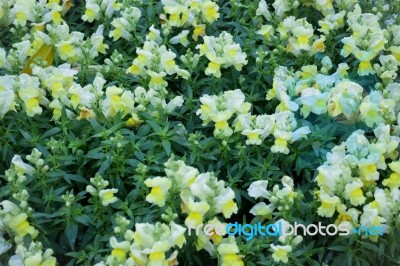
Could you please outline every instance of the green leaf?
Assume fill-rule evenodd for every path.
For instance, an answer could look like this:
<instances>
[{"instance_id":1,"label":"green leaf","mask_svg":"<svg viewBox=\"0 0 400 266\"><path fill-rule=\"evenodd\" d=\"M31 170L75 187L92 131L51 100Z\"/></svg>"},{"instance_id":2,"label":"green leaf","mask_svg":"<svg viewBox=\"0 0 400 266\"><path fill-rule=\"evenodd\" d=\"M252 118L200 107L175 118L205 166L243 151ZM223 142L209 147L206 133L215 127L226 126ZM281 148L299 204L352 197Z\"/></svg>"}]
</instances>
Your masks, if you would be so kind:
<instances>
[{"instance_id":1,"label":"green leaf","mask_svg":"<svg viewBox=\"0 0 400 266\"><path fill-rule=\"evenodd\" d=\"M41 137L43 139L47 138L48 137L56 134L60 132L61 131L63 131L60 128L56 127L51 129L50 129L44 133Z\"/></svg>"},{"instance_id":2,"label":"green leaf","mask_svg":"<svg viewBox=\"0 0 400 266\"><path fill-rule=\"evenodd\" d=\"M360 243L359 241L360 245L368 249L378 253L379 255L380 251L379 247L373 244L368 242L360 241Z\"/></svg>"},{"instance_id":3,"label":"green leaf","mask_svg":"<svg viewBox=\"0 0 400 266\"><path fill-rule=\"evenodd\" d=\"M85 225L88 226L91 224L93 224L93 222L90 216L89 216L85 214L77 216L73 219L77 222Z\"/></svg>"},{"instance_id":4,"label":"green leaf","mask_svg":"<svg viewBox=\"0 0 400 266\"><path fill-rule=\"evenodd\" d=\"M171 143L167 140L162 140L162 145L168 156L171 154Z\"/></svg>"},{"instance_id":5,"label":"green leaf","mask_svg":"<svg viewBox=\"0 0 400 266\"><path fill-rule=\"evenodd\" d=\"M74 245L76 241L78 230L78 226L76 222L71 220L68 220L65 231L65 235L71 248L73 249Z\"/></svg>"},{"instance_id":6,"label":"green leaf","mask_svg":"<svg viewBox=\"0 0 400 266\"><path fill-rule=\"evenodd\" d=\"M64 177L65 181L66 179L68 183L71 183L71 180L82 183L89 184L89 181L83 177L79 175L71 174L66 174Z\"/></svg>"},{"instance_id":7,"label":"green leaf","mask_svg":"<svg viewBox=\"0 0 400 266\"><path fill-rule=\"evenodd\" d=\"M329 250L338 251L343 251L348 250L348 247L346 246L332 246L328 248Z\"/></svg>"},{"instance_id":8,"label":"green leaf","mask_svg":"<svg viewBox=\"0 0 400 266\"><path fill-rule=\"evenodd\" d=\"M106 159L101 165L98 171L98 172L101 176L109 167L112 163L112 161L113 157L109 155L108 156L107 154Z\"/></svg>"},{"instance_id":9,"label":"green leaf","mask_svg":"<svg viewBox=\"0 0 400 266\"><path fill-rule=\"evenodd\" d=\"M27 140L29 142L33 141L32 140L32 136L27 132L21 129L19 129L20 132L26 141Z\"/></svg>"}]
</instances>

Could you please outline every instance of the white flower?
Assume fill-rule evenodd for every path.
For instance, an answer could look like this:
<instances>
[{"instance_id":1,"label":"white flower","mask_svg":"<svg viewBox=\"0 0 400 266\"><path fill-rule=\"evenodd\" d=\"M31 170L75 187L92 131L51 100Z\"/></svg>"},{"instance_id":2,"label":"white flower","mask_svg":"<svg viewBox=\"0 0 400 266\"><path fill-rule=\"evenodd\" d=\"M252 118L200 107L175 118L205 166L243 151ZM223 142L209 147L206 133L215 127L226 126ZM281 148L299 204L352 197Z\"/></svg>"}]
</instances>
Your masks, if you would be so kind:
<instances>
[{"instance_id":1,"label":"white flower","mask_svg":"<svg viewBox=\"0 0 400 266\"><path fill-rule=\"evenodd\" d=\"M182 96L177 96L169 102L166 107L167 112L169 113L173 112L176 108L182 106L184 101Z\"/></svg>"},{"instance_id":2,"label":"white flower","mask_svg":"<svg viewBox=\"0 0 400 266\"><path fill-rule=\"evenodd\" d=\"M261 15L264 16L267 21L270 21L272 18L270 12L269 12L267 4L265 0L261 0L259 3L258 7L256 11L256 15L259 16Z\"/></svg>"},{"instance_id":3,"label":"white flower","mask_svg":"<svg viewBox=\"0 0 400 266\"><path fill-rule=\"evenodd\" d=\"M256 216L266 216L271 214L275 208L276 207L272 204L267 205L265 202L260 202L253 206L253 207L250 211L250 213Z\"/></svg>"},{"instance_id":4,"label":"white flower","mask_svg":"<svg viewBox=\"0 0 400 266\"><path fill-rule=\"evenodd\" d=\"M108 205L113 203L117 201L119 199L115 197L114 194L118 192L118 189L112 188L114 189L106 189L102 190L99 192L99 196L101 199L102 205L104 206L108 206Z\"/></svg>"},{"instance_id":5,"label":"white flower","mask_svg":"<svg viewBox=\"0 0 400 266\"><path fill-rule=\"evenodd\" d=\"M28 164L24 163L19 155L14 155L11 162L15 167L19 174L26 174L31 175L34 173L35 169L35 168Z\"/></svg>"},{"instance_id":6,"label":"white flower","mask_svg":"<svg viewBox=\"0 0 400 266\"><path fill-rule=\"evenodd\" d=\"M280 262L287 263L288 261L288 253L292 251L292 247L289 245L282 246L278 245L270 244L271 248L273 251L273 252L272 256L275 262Z\"/></svg>"},{"instance_id":7,"label":"white flower","mask_svg":"<svg viewBox=\"0 0 400 266\"><path fill-rule=\"evenodd\" d=\"M270 193L267 191L268 181L266 180L260 180L252 183L248 189L249 196L250 196L256 199L260 197L266 198L266 199L268 198Z\"/></svg>"}]
</instances>

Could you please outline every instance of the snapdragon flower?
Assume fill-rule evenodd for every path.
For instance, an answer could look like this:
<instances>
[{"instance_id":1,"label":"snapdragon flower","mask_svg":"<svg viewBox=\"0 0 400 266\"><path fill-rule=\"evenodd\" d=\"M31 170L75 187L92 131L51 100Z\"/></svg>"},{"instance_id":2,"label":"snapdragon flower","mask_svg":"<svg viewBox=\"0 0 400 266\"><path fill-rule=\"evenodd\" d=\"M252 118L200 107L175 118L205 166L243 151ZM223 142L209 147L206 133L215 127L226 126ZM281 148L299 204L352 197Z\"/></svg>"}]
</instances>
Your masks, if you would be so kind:
<instances>
[{"instance_id":1,"label":"snapdragon flower","mask_svg":"<svg viewBox=\"0 0 400 266\"><path fill-rule=\"evenodd\" d=\"M382 179L383 172L379 171L387 168L386 160L389 159L395 160L399 155L392 152L397 148L400 142L400 137L390 135L390 126L381 124L374 130L375 138L371 142L364 136L364 132L360 130L356 131L349 137L347 141L336 147L328 154L326 163L318 168L319 173L316 179L319 189L318 194L321 205L318 209L318 215L326 217L335 217L338 224L344 223L352 228L356 228L361 224L365 226L381 226L386 232L391 229L387 226L395 219L394 213L398 212L395 202L399 200L399 196L397 192L399 187L397 168L397 161L388 164L392 172L387 179ZM370 236L371 240L376 241L378 236Z\"/></svg>"},{"instance_id":2,"label":"snapdragon flower","mask_svg":"<svg viewBox=\"0 0 400 266\"><path fill-rule=\"evenodd\" d=\"M218 4L211 0L162 0L163 9L164 13L160 15L160 18L166 22L168 26L175 27L185 27L190 26L194 27L193 35L192 36L194 40L197 40L198 36L203 36L205 32L205 25L210 24L214 22L218 19L220 15L218 12L219 8Z\"/></svg>"},{"instance_id":3,"label":"snapdragon flower","mask_svg":"<svg viewBox=\"0 0 400 266\"><path fill-rule=\"evenodd\" d=\"M119 3L115 0L88 0L86 2L84 15L82 16L82 20L90 22L93 22L94 20L98 20L106 18L108 19L112 17L115 12L120 10L122 5L123 4Z\"/></svg>"},{"instance_id":4,"label":"snapdragon flower","mask_svg":"<svg viewBox=\"0 0 400 266\"><path fill-rule=\"evenodd\" d=\"M130 258L128 262L136 264L163 265L176 261L177 251L173 252L167 259L166 253L175 247L181 248L186 241L184 234L186 230L185 228L172 222L169 226L162 223L151 224L145 223L136 223L136 230L133 236L133 243L130 248Z\"/></svg>"},{"instance_id":5,"label":"snapdragon flower","mask_svg":"<svg viewBox=\"0 0 400 266\"><path fill-rule=\"evenodd\" d=\"M347 17L347 21L353 33L351 36L341 39L344 45L340 55L346 57L352 54L360 61L358 68L358 74L362 76L376 73L372 66L371 61L373 59L377 56L380 51L384 49L384 46L387 41L381 28L379 22L379 17L373 14L367 13L362 13L361 9L358 4L355 7L354 11L348 13Z\"/></svg>"},{"instance_id":6,"label":"snapdragon flower","mask_svg":"<svg viewBox=\"0 0 400 266\"><path fill-rule=\"evenodd\" d=\"M227 32L223 31L218 37L210 36L203 36L204 42L203 44L199 44L196 48L200 50L200 56L206 56L209 61L210 61L206 70L205 71L205 75L212 75L218 78L221 77L221 68L227 68L231 66L234 66L236 70L241 71L242 67L247 64L248 61L246 59L247 55L242 51L240 45L233 42L233 36Z\"/></svg>"},{"instance_id":7,"label":"snapdragon flower","mask_svg":"<svg viewBox=\"0 0 400 266\"><path fill-rule=\"evenodd\" d=\"M150 89L159 90L165 89L168 83L164 79L167 75L171 75L176 74L184 78L184 79L188 79L190 75L187 71L179 68L175 61L176 56L171 50L167 50L166 45L159 45L156 41L149 39L144 44L143 49L139 48L136 49L137 57L133 60L132 65L128 68L126 72L144 78L149 79L148 84Z\"/></svg>"},{"instance_id":8,"label":"snapdragon flower","mask_svg":"<svg viewBox=\"0 0 400 266\"><path fill-rule=\"evenodd\" d=\"M114 28L111 32L110 30L109 36L113 38L114 42L121 38L123 38L128 41L132 39L133 38L132 33L136 29L136 25L138 21L141 16L141 11L137 7L133 7L132 6L124 8L123 7L120 17L114 18L111 24Z\"/></svg>"},{"instance_id":9,"label":"snapdragon flower","mask_svg":"<svg viewBox=\"0 0 400 266\"><path fill-rule=\"evenodd\" d=\"M145 182L146 186L153 188L150 193L146 198L146 201L153 203L161 207L165 205L169 198L173 197L173 193L177 193L177 188L182 202L181 207L183 213L188 214L184 223L188 226L195 227L203 223L205 216L209 217L213 217L220 213L227 219L239 210L235 201L235 192L230 188L225 186L225 182L219 179L212 173L200 173L197 169L185 165L184 161L175 161L172 156L164 165L167 177L148 178Z\"/></svg>"},{"instance_id":10,"label":"snapdragon flower","mask_svg":"<svg viewBox=\"0 0 400 266\"><path fill-rule=\"evenodd\" d=\"M240 253L238 246L232 238L228 238L228 241L221 243L218 247L217 252L218 250L218 255L221 256L222 264L222 266L230 266L228 265L242 266L245 264L242 260L242 256L238 254Z\"/></svg>"}]
</instances>

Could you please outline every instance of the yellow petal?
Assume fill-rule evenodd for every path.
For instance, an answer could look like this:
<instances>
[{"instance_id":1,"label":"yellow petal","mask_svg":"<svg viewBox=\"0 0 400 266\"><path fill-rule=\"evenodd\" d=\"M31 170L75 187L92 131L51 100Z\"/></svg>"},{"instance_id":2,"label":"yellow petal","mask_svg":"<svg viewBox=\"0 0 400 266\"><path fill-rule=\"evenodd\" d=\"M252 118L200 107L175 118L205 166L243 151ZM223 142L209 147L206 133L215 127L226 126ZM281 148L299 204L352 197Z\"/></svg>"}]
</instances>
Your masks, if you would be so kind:
<instances>
[{"instance_id":1,"label":"yellow petal","mask_svg":"<svg viewBox=\"0 0 400 266\"><path fill-rule=\"evenodd\" d=\"M50 45L48 45L44 43L38 50L28 61L22 73L31 74L32 74L32 70L30 66L34 61L36 58L41 57L43 61L45 61L47 62L47 66L50 66L53 62L55 54L55 50L54 46Z\"/></svg>"}]
</instances>

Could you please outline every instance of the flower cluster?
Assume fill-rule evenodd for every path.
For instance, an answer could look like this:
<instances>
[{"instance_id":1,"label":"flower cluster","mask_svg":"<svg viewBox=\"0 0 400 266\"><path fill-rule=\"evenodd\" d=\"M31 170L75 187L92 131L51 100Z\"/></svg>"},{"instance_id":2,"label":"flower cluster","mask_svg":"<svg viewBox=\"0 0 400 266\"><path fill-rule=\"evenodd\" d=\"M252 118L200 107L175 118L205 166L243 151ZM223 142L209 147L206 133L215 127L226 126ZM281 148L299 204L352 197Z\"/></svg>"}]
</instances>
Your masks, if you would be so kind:
<instances>
[{"instance_id":1,"label":"flower cluster","mask_svg":"<svg viewBox=\"0 0 400 266\"><path fill-rule=\"evenodd\" d=\"M212 217L221 212L225 218L229 218L232 214L237 212L238 208L234 201L235 195L234 191L230 188L226 188L223 181L218 179L214 174L209 172L200 174L197 169L186 165L182 160L175 161L172 157L165 164L165 169L166 177L160 177L150 178L145 181L145 185L151 188L151 192L147 195L146 200L161 207L164 206L170 195L175 193L179 193L182 201L182 211L188 215L185 221L186 226L196 227L204 221L204 216Z\"/></svg>"},{"instance_id":2,"label":"flower cluster","mask_svg":"<svg viewBox=\"0 0 400 266\"><path fill-rule=\"evenodd\" d=\"M0 265L138 265L217 264L227 266L289 264L304 265L325 263L330 265L355 264L388 265L397 264L400 247L396 242L400 227L400 75L400 6L394 1L322 0L270 0L248 1L226 0L78 0L0 0ZM336 237L282 235L278 238L259 237L262 233L245 238L255 228L243 227L236 237L225 231L228 223L246 224L249 216L253 224L279 220L279 225L297 222L325 222L354 228L381 226L385 233L376 244L377 235L342 242Z\"/></svg>"},{"instance_id":3,"label":"flower cluster","mask_svg":"<svg viewBox=\"0 0 400 266\"><path fill-rule=\"evenodd\" d=\"M165 100L166 90L159 91L152 89L147 91L142 87L137 87L133 93L124 89L115 86L107 87L105 91L105 98L103 98L103 90L106 80L98 73L92 83L83 87L74 81L78 71L72 69L69 64L64 64L57 67L48 67L44 68L36 66L32 70L34 77L27 74L21 74L18 76L8 75L0 77L0 95L5 96L0 99L0 117L2 117L11 110L17 112L17 107L22 106L28 116L33 116L42 114L44 107L51 109L53 113L53 119L58 120L61 116L64 107L68 117L75 117L79 120L92 118L96 117L95 112L100 106L103 113L106 118L113 117L118 113L131 116L127 121L130 126L137 125L142 122L138 116L138 112L144 111L151 105L156 108L160 107L168 112L172 112L183 103L182 96L177 96L168 103ZM158 112L154 111L152 115L157 116Z\"/></svg>"},{"instance_id":4,"label":"flower cluster","mask_svg":"<svg viewBox=\"0 0 400 266\"><path fill-rule=\"evenodd\" d=\"M123 38L128 41L132 39L133 38L132 33L135 31L136 25L138 21L141 16L141 10L136 7L135 7L129 6L131 7L124 8L121 13L119 17L113 19L111 23L111 25L115 28L109 33L109 37L112 37L114 41L116 41L121 38Z\"/></svg>"},{"instance_id":5,"label":"flower cluster","mask_svg":"<svg viewBox=\"0 0 400 266\"><path fill-rule=\"evenodd\" d=\"M268 191L268 180L261 180L253 182L248 189L249 196L256 199L261 198L267 199L271 202L268 205L264 202L260 202L255 205L250 211L250 213L257 216L261 216L267 218L271 218L271 214L276 209L281 212L287 211L291 209L293 205L296 194L294 190L294 186L293 179L288 176L284 176L281 181L283 186L281 190L277 184L272 189L272 191Z\"/></svg>"},{"instance_id":6,"label":"flower cluster","mask_svg":"<svg viewBox=\"0 0 400 266\"><path fill-rule=\"evenodd\" d=\"M148 80L148 85L150 89L158 90L162 90L166 88L168 84L164 78L168 75L178 74L181 77L187 79L190 74L185 70L179 68L175 61L176 55L164 45L160 45L157 41L160 37L160 32L153 28L153 31L148 36L148 40L144 43L143 48L137 48L136 52L138 56L133 60L132 65L128 68L126 72L143 78Z\"/></svg>"},{"instance_id":7,"label":"flower cluster","mask_svg":"<svg viewBox=\"0 0 400 266\"><path fill-rule=\"evenodd\" d=\"M0 16L0 20L7 26L11 24L19 28L25 27L29 22L33 25L42 25L45 23L52 22L56 24L60 24L63 21L62 16L70 9L72 5L70 1L66 1L62 4L60 4L60 1L55 1L15 0L9 1L2 1L0 4L1 11Z\"/></svg>"},{"instance_id":8,"label":"flower cluster","mask_svg":"<svg viewBox=\"0 0 400 266\"><path fill-rule=\"evenodd\" d=\"M7 252L13 245L11 240L7 241L3 238L4 233L8 234L8 239L12 239L15 244L15 255L9 257L9 265L27 265L31 266L39 264L49 266L56 265L56 259L53 255L53 250L49 249L43 250L43 244L37 240L40 232L32 224L31 218L33 209L28 204L29 193L24 187L32 181L32 177L36 178L47 172L49 168L41 158L42 154L35 148L31 154L26 157L30 164L25 163L20 156L15 155L12 160L11 167L5 172L7 181L13 189L12 199L8 200L3 200L0 204L0 255Z\"/></svg>"},{"instance_id":9,"label":"flower cluster","mask_svg":"<svg viewBox=\"0 0 400 266\"><path fill-rule=\"evenodd\" d=\"M382 226L386 232L390 231L398 219L400 195L399 189L400 185L400 172L397 149L400 142L400 137L390 135L390 125L380 124L374 131L376 139L369 141L362 130L357 130L342 144L333 148L332 152L328 154L326 163L319 167L316 179L319 188L316 194L321 205L318 209L318 215L325 217L335 217L337 224L346 223L353 228L362 225L367 227L372 226ZM389 177L385 177L385 170L389 170ZM371 239L376 241L377 237L371 236ZM386 163L389 159L392 163Z\"/></svg>"},{"instance_id":10,"label":"flower cluster","mask_svg":"<svg viewBox=\"0 0 400 266\"><path fill-rule=\"evenodd\" d=\"M341 40L344 45L340 55L346 57L351 54L355 56L360 62L357 69L359 75L363 76L375 73L370 61L376 57L378 53L384 49L386 40L384 36L384 32L381 28L379 22L379 18L377 15L366 13L362 13L361 8L357 5L353 12L349 12L347 16L347 22L352 31L352 35Z\"/></svg>"},{"instance_id":11,"label":"flower cluster","mask_svg":"<svg viewBox=\"0 0 400 266\"><path fill-rule=\"evenodd\" d=\"M155 224L143 223L136 223L135 226L136 230L134 231L129 229L124 232L121 232L120 226L114 228L114 232L120 232L122 240L119 242L115 236L110 239L110 245L112 249L111 254L107 257L105 261L96 264L97 266L106 265L176 265L177 263L176 259L178 252L177 250L171 252L171 250L177 247L182 248L185 242L185 228L175 223L165 224L159 222Z\"/></svg>"},{"instance_id":12,"label":"flower cluster","mask_svg":"<svg viewBox=\"0 0 400 266\"><path fill-rule=\"evenodd\" d=\"M277 262L288 263L290 254L291 254L296 247L303 241L303 237L299 235L296 235L292 234L288 236L280 236L278 239L279 242L276 244L270 244L270 248L272 252L272 257L275 262ZM279 219L276 224L280 223L282 227L286 227L288 222L283 219Z\"/></svg>"},{"instance_id":13,"label":"flower cluster","mask_svg":"<svg viewBox=\"0 0 400 266\"><path fill-rule=\"evenodd\" d=\"M234 91L226 91L222 96L215 96L203 95L200 99L202 104L200 109L196 112L203 121L203 125L207 125L212 120L215 124L214 136L223 139L228 138L233 134L233 130L229 125L228 121L236 113L236 119L232 122L235 132L241 132L242 135L247 136L246 145L260 145L268 136L273 135L275 138L275 144L271 147L271 151L275 153L289 153L288 142L292 143L305 136L310 132L308 127L303 127L296 130L297 122L292 112L288 111L283 111L277 112L271 115L251 115L250 111L251 104L245 101L245 95L238 89Z\"/></svg>"},{"instance_id":14,"label":"flower cluster","mask_svg":"<svg viewBox=\"0 0 400 266\"><path fill-rule=\"evenodd\" d=\"M334 73L330 74L331 75L319 73L316 65L309 65L302 67L301 71L294 73L290 72L287 68L280 67L276 69L274 78L273 87L267 94L267 101L276 98L281 102L276 109L277 111L288 110L295 112L300 108L302 116L306 118L312 113L318 115L327 114L332 117L344 119L350 121L355 121L359 120L364 121L367 126L372 128L380 123L390 123L396 120L396 101L399 90L400 89L398 83L390 83L382 91L376 90L372 90L369 95L366 94L363 87L356 83L347 79L348 64L341 64ZM329 58L325 57L323 61L326 61L321 69L321 72L329 71L332 67Z\"/></svg>"},{"instance_id":15,"label":"flower cluster","mask_svg":"<svg viewBox=\"0 0 400 266\"><path fill-rule=\"evenodd\" d=\"M166 177L159 177L149 178L145 180L145 185L151 189L151 193L147 195L146 200L159 206L162 207L171 199L180 194L182 213L186 214L185 225L191 229L196 229L203 224L211 224L218 228L222 223L216 216L221 213L225 218L229 218L239 210L234 200L236 195L231 188L225 187L225 182L217 179L214 174L209 172L200 174L197 169L186 165L182 160L175 161L172 156L164 165L165 169ZM222 235L214 233L209 235L197 230L197 234L196 250L206 249L212 255L218 254L222 257L223 265L230 265L231 260L238 263L242 263L235 241L230 238L223 239ZM175 219L176 215L172 214L164 214L163 217L168 220Z\"/></svg>"},{"instance_id":16,"label":"flower cluster","mask_svg":"<svg viewBox=\"0 0 400 266\"><path fill-rule=\"evenodd\" d=\"M104 25L100 25L94 33L90 37L85 39L83 33L75 31L70 32L69 26L65 23L58 25L47 24L44 31L44 24L42 29L39 29L34 32L31 51L31 58L27 63L25 71L26 73L30 74L31 63L34 63L34 59L41 57L48 65L52 64L54 57L54 53L57 52L57 55L63 60L75 65L80 59L89 57L93 59L99 56L100 53L105 54L108 47L104 42L104 38L103 33L104 29Z\"/></svg>"},{"instance_id":17,"label":"flower cluster","mask_svg":"<svg viewBox=\"0 0 400 266\"><path fill-rule=\"evenodd\" d=\"M118 192L118 189L113 188L111 189L107 189L105 188L109 185L108 181L103 179L98 173L94 178L90 178L90 183L93 185L89 185L86 187L86 191L93 196L97 197L100 199L101 203L103 206L107 206L117 201L118 199L114 194Z\"/></svg>"},{"instance_id":18,"label":"flower cluster","mask_svg":"<svg viewBox=\"0 0 400 266\"><path fill-rule=\"evenodd\" d=\"M52 65L56 55L62 60L77 66L79 60L83 58L93 60L98 57L100 53L105 54L108 47L104 42L104 38L103 33L104 29L104 25L100 25L94 33L89 37L85 39L83 33L76 31L70 32L69 26L65 23L59 24L44 24L33 29L33 34L25 36L24 40L18 43L13 44L14 49L10 50L7 55L0 47L0 66L13 73L22 71L27 74L32 74L32 69L36 66L44 67Z\"/></svg>"},{"instance_id":19,"label":"flower cluster","mask_svg":"<svg viewBox=\"0 0 400 266\"><path fill-rule=\"evenodd\" d=\"M204 95L199 99L202 104L200 108L196 113L203 121L203 125L207 125L211 121L215 123L215 127L214 134L217 138L226 138L230 137L233 133L233 129L229 125L228 120L231 119L234 114L238 115L247 113L251 109L251 104L245 101L245 96L241 90L238 89L233 91L225 91L223 95L218 96L214 95Z\"/></svg>"},{"instance_id":20,"label":"flower cluster","mask_svg":"<svg viewBox=\"0 0 400 266\"><path fill-rule=\"evenodd\" d=\"M236 70L240 71L244 65L246 65L248 61L246 59L247 55L242 52L240 45L233 41L233 36L227 32L223 31L218 37L210 36L203 36L204 43L197 46L200 51L200 55L206 57L209 61L208 67L206 68L205 73L207 75L212 75L218 78L222 77L221 76L221 68L227 68L231 66L234 66Z\"/></svg>"},{"instance_id":21,"label":"flower cluster","mask_svg":"<svg viewBox=\"0 0 400 266\"><path fill-rule=\"evenodd\" d=\"M261 198L266 199L270 202L268 205L263 201L256 204L250 211L250 213L263 219L272 219L272 212L278 211L280 215L290 212L293 207L295 199L298 198L297 192L294 191L294 186L293 179L288 176L283 176L281 180L283 187L279 189L279 185L275 185L272 189L272 191L268 191L268 180L261 180L253 182L248 189L249 196L256 199ZM303 237L292 234L290 235L283 235L278 238L279 244L270 244L270 248L272 252L272 257L275 262L279 262L288 263L288 254L293 251L293 249L303 241ZM279 223L282 228L286 228L287 221L283 219L279 219L275 224Z\"/></svg>"},{"instance_id":22,"label":"flower cluster","mask_svg":"<svg viewBox=\"0 0 400 266\"><path fill-rule=\"evenodd\" d=\"M193 26L194 28L192 38L197 41L198 37L205 34L206 25L215 22L219 18L220 14L218 13L219 7L214 1L208 0L162 0L163 9L164 13L160 15L160 18L166 21L167 24L172 27L182 27Z\"/></svg>"},{"instance_id":23,"label":"flower cluster","mask_svg":"<svg viewBox=\"0 0 400 266\"><path fill-rule=\"evenodd\" d=\"M16 107L22 105L24 110L28 116L34 116L43 113L43 106L53 110L53 118L57 120L61 115L61 111L63 107L69 108L73 110L78 109L86 109L91 108L97 97L101 95L103 81L97 80L94 82L101 85L96 87L89 85L82 88L80 85L74 82L74 75L78 72L70 68L72 67L68 64L64 64L57 67L50 67L46 68L36 67L32 70L35 76L31 76L27 74L21 74L17 76L8 75L0 77L0 87L5 89L0 93L7 97L0 101L1 111L0 115L4 116L8 111L12 110L17 111ZM72 113L68 109L67 113ZM98 79L102 79L99 75Z\"/></svg>"},{"instance_id":24,"label":"flower cluster","mask_svg":"<svg viewBox=\"0 0 400 266\"><path fill-rule=\"evenodd\" d=\"M119 3L115 0L88 0L87 2L86 0L85 12L83 16L82 15L82 20L90 22L101 19L104 20L112 18L113 14L117 11L119 11L122 5L123 4Z\"/></svg>"},{"instance_id":25,"label":"flower cluster","mask_svg":"<svg viewBox=\"0 0 400 266\"><path fill-rule=\"evenodd\" d=\"M286 48L287 52L291 53L297 56L303 51L310 52L308 53L314 54L318 52L325 52L325 47L324 43L326 39L323 34L320 38L314 37L314 30L311 24L307 22L305 18L301 19L297 19L291 16L282 21L280 25L277 30L280 34L280 38L288 41Z\"/></svg>"}]
</instances>

